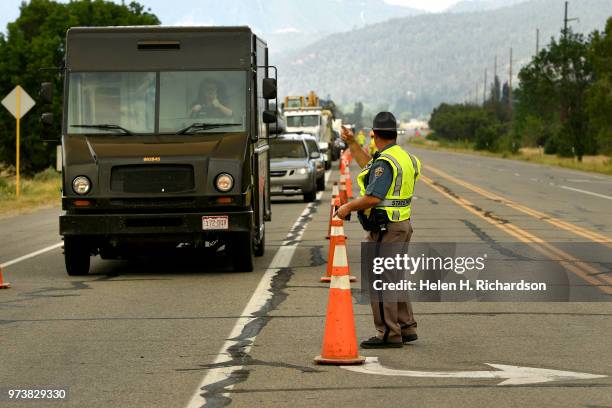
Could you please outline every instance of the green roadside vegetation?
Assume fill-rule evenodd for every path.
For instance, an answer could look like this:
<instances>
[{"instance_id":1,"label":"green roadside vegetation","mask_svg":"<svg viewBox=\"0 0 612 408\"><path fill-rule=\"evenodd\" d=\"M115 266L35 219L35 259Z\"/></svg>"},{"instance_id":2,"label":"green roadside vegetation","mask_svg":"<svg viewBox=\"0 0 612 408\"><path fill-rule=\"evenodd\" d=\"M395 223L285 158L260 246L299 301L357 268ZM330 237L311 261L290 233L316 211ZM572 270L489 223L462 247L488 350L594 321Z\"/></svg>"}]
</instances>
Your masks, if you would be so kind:
<instances>
[{"instance_id":1,"label":"green roadside vegetation","mask_svg":"<svg viewBox=\"0 0 612 408\"><path fill-rule=\"evenodd\" d=\"M515 159L607 174L612 174L611 156L612 152L612 18L609 18L604 32L594 32L588 36L574 33L570 29L562 30L558 39L553 38L548 46L540 51L519 73L519 87L511 88L508 83L501 84L498 77L494 77L488 97L481 104L473 103L453 104L443 103L433 110L429 123L432 132L426 140L412 141L429 148L439 148Z\"/></svg>"},{"instance_id":2,"label":"green roadside vegetation","mask_svg":"<svg viewBox=\"0 0 612 408\"><path fill-rule=\"evenodd\" d=\"M89 0L65 2L50 0L30 0L21 3L19 17L7 25L5 33L0 33L0 97L6 96L18 83L35 99L41 82L49 81L55 84L55 89L60 90L64 84L60 69L53 69L63 65L66 29L77 26L116 26L157 25L161 22L149 9L135 1L119 2L104 0ZM56 92L51 105L44 105L37 101L37 106L21 120L21 194L19 198L15 198L15 119L4 107L0 107L0 217L29 211L43 207L59 206L61 179L59 174L50 167L56 162L56 146L58 142L48 143L44 139L54 139L59 137L62 112L62 92ZM43 128L40 118L41 112L52 112L56 119L51 129Z\"/></svg>"},{"instance_id":3,"label":"green roadside vegetation","mask_svg":"<svg viewBox=\"0 0 612 408\"><path fill-rule=\"evenodd\" d=\"M8 171L3 171L0 175L0 217L27 212L40 208L51 207L60 205L60 199L61 177L59 173L51 167L31 177L22 178L20 183L21 189L20 196L18 199L15 194L15 175L7 175Z\"/></svg>"}]
</instances>

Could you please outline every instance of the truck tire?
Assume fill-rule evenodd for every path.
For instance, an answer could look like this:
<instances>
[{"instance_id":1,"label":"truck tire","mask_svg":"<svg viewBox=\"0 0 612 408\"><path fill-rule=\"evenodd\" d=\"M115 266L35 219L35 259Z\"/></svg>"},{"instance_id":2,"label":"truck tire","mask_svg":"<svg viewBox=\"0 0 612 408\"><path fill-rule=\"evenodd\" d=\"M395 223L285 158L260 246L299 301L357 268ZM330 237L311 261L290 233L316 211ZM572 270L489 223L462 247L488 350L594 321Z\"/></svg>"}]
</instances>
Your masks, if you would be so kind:
<instances>
[{"instance_id":1,"label":"truck tire","mask_svg":"<svg viewBox=\"0 0 612 408\"><path fill-rule=\"evenodd\" d=\"M254 268L254 241L252 232L245 233L236 233L234 238L230 242L229 254L232 258L233 268L235 272L252 272Z\"/></svg>"},{"instance_id":2,"label":"truck tire","mask_svg":"<svg viewBox=\"0 0 612 408\"><path fill-rule=\"evenodd\" d=\"M256 243L254 251L254 255L257 257L260 257L264 255L265 251L265 225L264 227L262 236L258 243Z\"/></svg>"},{"instance_id":3,"label":"truck tire","mask_svg":"<svg viewBox=\"0 0 612 408\"><path fill-rule=\"evenodd\" d=\"M90 264L90 256L89 249L79 241L79 237L64 237L64 254L66 270L69 276L83 276L89 274Z\"/></svg>"}]
</instances>

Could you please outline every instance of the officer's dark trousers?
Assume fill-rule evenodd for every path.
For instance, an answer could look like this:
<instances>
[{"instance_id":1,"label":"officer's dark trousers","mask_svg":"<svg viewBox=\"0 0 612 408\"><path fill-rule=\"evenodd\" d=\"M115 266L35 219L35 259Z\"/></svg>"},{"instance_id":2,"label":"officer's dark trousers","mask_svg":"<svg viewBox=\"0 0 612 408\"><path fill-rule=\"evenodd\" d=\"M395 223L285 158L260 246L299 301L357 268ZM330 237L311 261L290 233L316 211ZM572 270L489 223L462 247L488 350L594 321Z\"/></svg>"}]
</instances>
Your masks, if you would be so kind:
<instances>
[{"instance_id":1,"label":"officer's dark trousers","mask_svg":"<svg viewBox=\"0 0 612 408\"><path fill-rule=\"evenodd\" d=\"M409 301L397 301L397 298L392 301L373 297L371 303L375 327L378 332L378 337L383 338L390 342L401 342L401 338L402 334L407 335L415 332L416 326L411 305ZM382 237L379 242L380 233L374 232L368 232L366 239L369 242L392 243L409 243L413 231L409 220L397 222L389 222L387 225L387 231L383 232ZM384 244L380 247L384 248Z\"/></svg>"}]
</instances>

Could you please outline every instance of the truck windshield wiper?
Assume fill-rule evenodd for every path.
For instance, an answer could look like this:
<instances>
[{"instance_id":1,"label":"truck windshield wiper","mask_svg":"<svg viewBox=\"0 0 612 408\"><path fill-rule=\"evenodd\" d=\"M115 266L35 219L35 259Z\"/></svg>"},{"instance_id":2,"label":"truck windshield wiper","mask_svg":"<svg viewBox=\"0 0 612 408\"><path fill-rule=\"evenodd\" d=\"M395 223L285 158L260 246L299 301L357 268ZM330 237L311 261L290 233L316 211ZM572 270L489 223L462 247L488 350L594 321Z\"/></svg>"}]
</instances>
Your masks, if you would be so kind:
<instances>
[{"instance_id":1,"label":"truck windshield wiper","mask_svg":"<svg viewBox=\"0 0 612 408\"><path fill-rule=\"evenodd\" d=\"M200 131L212 129L220 127L241 126L243 123L192 123L192 124L178 131L177 134L186 134L190 131Z\"/></svg>"},{"instance_id":2,"label":"truck windshield wiper","mask_svg":"<svg viewBox=\"0 0 612 408\"><path fill-rule=\"evenodd\" d=\"M71 127L86 128L90 128L106 130L117 130L122 131L126 134L128 135L132 135L134 134L130 131L118 125L112 124L81 124L79 125L70 125Z\"/></svg>"}]
</instances>

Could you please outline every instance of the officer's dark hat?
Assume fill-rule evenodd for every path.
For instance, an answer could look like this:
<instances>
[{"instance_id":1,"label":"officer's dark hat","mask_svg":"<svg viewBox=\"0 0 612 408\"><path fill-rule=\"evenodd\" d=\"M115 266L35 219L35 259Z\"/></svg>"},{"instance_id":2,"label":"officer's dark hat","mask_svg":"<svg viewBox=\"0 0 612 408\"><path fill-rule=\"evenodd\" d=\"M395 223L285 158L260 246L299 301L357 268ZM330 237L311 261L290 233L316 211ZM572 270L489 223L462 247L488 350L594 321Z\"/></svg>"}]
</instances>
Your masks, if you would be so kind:
<instances>
[{"instance_id":1,"label":"officer's dark hat","mask_svg":"<svg viewBox=\"0 0 612 408\"><path fill-rule=\"evenodd\" d=\"M374 117L372 129L375 131L377 130L392 131L397 131L397 123L396 119L392 113L388 112L380 112Z\"/></svg>"}]
</instances>

